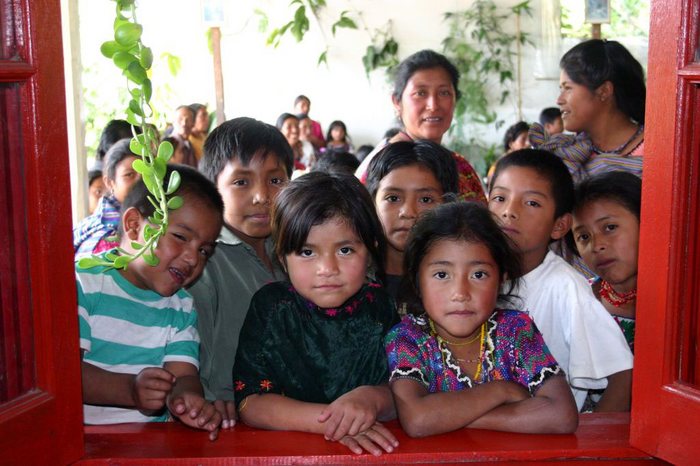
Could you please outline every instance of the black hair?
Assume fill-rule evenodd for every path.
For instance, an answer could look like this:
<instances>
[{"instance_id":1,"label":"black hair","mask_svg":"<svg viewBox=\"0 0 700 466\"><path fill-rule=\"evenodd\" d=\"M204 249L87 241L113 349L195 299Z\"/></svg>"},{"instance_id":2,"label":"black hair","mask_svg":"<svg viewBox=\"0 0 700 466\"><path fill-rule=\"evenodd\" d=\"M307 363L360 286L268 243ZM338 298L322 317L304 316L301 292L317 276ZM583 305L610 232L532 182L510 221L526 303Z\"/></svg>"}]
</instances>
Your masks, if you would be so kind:
<instances>
[{"instance_id":1,"label":"black hair","mask_svg":"<svg viewBox=\"0 0 700 466\"><path fill-rule=\"evenodd\" d=\"M194 110L191 106L187 105L178 105L180 106L176 107L175 112L176 113L181 109L186 109L191 115L193 119L193 121L196 117L196 110Z\"/></svg>"},{"instance_id":2,"label":"black hair","mask_svg":"<svg viewBox=\"0 0 700 466\"><path fill-rule=\"evenodd\" d=\"M386 130L383 136L384 139L389 140L392 138L401 131L401 129L396 127L393 127Z\"/></svg>"},{"instance_id":3,"label":"black hair","mask_svg":"<svg viewBox=\"0 0 700 466\"><path fill-rule=\"evenodd\" d=\"M445 70L450 77L453 87L455 91L456 99L460 98L461 94L458 87L459 83L460 74L458 70L449 60L446 56L429 49L425 49L415 53L404 59L398 66L395 73L394 84L394 88L392 96L396 101L400 101L404 90L411 77L418 71L426 69L441 68Z\"/></svg>"},{"instance_id":4,"label":"black hair","mask_svg":"<svg viewBox=\"0 0 700 466\"><path fill-rule=\"evenodd\" d=\"M189 166L178 164L167 164L162 188L167 189L172 171L177 171L180 176L180 185L174 194L183 197L184 203L193 196L197 198L213 209L223 219L224 206L222 198L215 185L201 173ZM153 215L155 208L150 199L151 195L142 179L138 180L131 188L122 205L121 210L122 215L128 208L135 207L144 219ZM119 231L123 233L123 227L120 223Z\"/></svg>"},{"instance_id":5,"label":"black hair","mask_svg":"<svg viewBox=\"0 0 700 466\"><path fill-rule=\"evenodd\" d=\"M356 232L366 247L372 259L378 277L383 280L386 243L381 224L369 194L357 178L351 175L310 172L290 182L288 186L279 193L273 206L271 226L276 255L281 258L289 254L301 252L312 227L321 224L334 217L339 217L347 221L349 226Z\"/></svg>"},{"instance_id":6,"label":"black hair","mask_svg":"<svg viewBox=\"0 0 700 466\"><path fill-rule=\"evenodd\" d=\"M420 165L431 171L442 188L444 194L459 192L457 165L451 152L439 144L428 140L417 140L413 141L400 141L387 145L371 160L367 170L366 186L373 200L379 188L381 180L392 171L401 167L413 165Z\"/></svg>"},{"instance_id":7,"label":"black hair","mask_svg":"<svg viewBox=\"0 0 700 466\"><path fill-rule=\"evenodd\" d=\"M374 150L374 146L365 144L360 146L356 149L355 154L356 158L361 162L362 161Z\"/></svg>"},{"instance_id":8,"label":"black hair","mask_svg":"<svg viewBox=\"0 0 700 466\"><path fill-rule=\"evenodd\" d=\"M246 167L257 154L266 157L270 155L277 157L284 166L288 177L290 177L293 169L293 155L291 147L279 130L273 126L249 117L239 117L225 122L214 129L207 137L204 144L203 155L199 163L199 170L210 180L215 183L228 162L235 159L239 160Z\"/></svg>"},{"instance_id":9,"label":"black hair","mask_svg":"<svg viewBox=\"0 0 700 466\"><path fill-rule=\"evenodd\" d=\"M206 105L199 103L194 103L187 106L194 112L196 118L196 114L202 109L207 109Z\"/></svg>"},{"instance_id":10,"label":"black hair","mask_svg":"<svg viewBox=\"0 0 700 466\"><path fill-rule=\"evenodd\" d=\"M517 247L502 230L488 208L477 202L460 201L440 205L422 214L410 231L404 255L404 267L409 294L407 298L408 308L411 313L419 314L425 311L420 301L419 274L420 265L433 246L440 241L464 241L483 245L487 247L497 266L500 280L509 280L508 290L501 289L500 299L510 300L518 285L522 272L521 256Z\"/></svg>"},{"instance_id":11,"label":"black hair","mask_svg":"<svg viewBox=\"0 0 700 466\"><path fill-rule=\"evenodd\" d=\"M639 124L643 124L645 117L645 105L646 91L643 67L620 42L597 39L591 39L578 44L564 54L560 62L560 66L574 83L586 86L590 91L594 91L607 81L613 83L615 102L618 109Z\"/></svg>"},{"instance_id":12,"label":"black hair","mask_svg":"<svg viewBox=\"0 0 700 466\"><path fill-rule=\"evenodd\" d=\"M90 187L93 183L94 182L99 179L102 179L104 173L100 170L91 170L89 171L88 172L88 187Z\"/></svg>"},{"instance_id":13,"label":"black hair","mask_svg":"<svg viewBox=\"0 0 700 466\"><path fill-rule=\"evenodd\" d=\"M550 124L554 123L557 119L561 118L561 110L556 107L549 107L542 110L539 116L539 122L543 125Z\"/></svg>"},{"instance_id":14,"label":"black hair","mask_svg":"<svg viewBox=\"0 0 700 466\"><path fill-rule=\"evenodd\" d=\"M108 150L118 141L125 138L130 138L133 136L131 124L125 120L117 119L113 119L106 124L101 134L96 154L96 160L101 161L103 160ZM141 128L137 126L138 127L133 127L137 134L141 134Z\"/></svg>"},{"instance_id":15,"label":"black hair","mask_svg":"<svg viewBox=\"0 0 700 466\"><path fill-rule=\"evenodd\" d=\"M529 130L529 124L524 121L520 121L508 127L505 133L503 141L504 150L506 151L510 150L510 146L518 137L522 133L527 133Z\"/></svg>"},{"instance_id":16,"label":"black hair","mask_svg":"<svg viewBox=\"0 0 700 466\"><path fill-rule=\"evenodd\" d=\"M294 101L294 106L296 106L299 102L304 101L305 101L310 104L310 100L307 96L303 95L300 95L296 97Z\"/></svg>"},{"instance_id":17,"label":"black hair","mask_svg":"<svg viewBox=\"0 0 700 466\"><path fill-rule=\"evenodd\" d=\"M286 113L283 113L278 117L276 121L276 125L275 125L278 130L281 130L283 126L285 121L289 119L294 119L298 121L299 121L299 117L293 114L285 112Z\"/></svg>"},{"instance_id":18,"label":"black hair","mask_svg":"<svg viewBox=\"0 0 700 466\"><path fill-rule=\"evenodd\" d=\"M575 193L575 212L593 201L608 200L617 203L633 214L640 220L642 182L640 178L630 173L621 171L611 171L593 176L584 180L576 186Z\"/></svg>"},{"instance_id":19,"label":"black hair","mask_svg":"<svg viewBox=\"0 0 700 466\"><path fill-rule=\"evenodd\" d=\"M311 171L316 171L328 173L340 173L352 175L360 165L360 161L352 154L344 151L326 151L318 157Z\"/></svg>"},{"instance_id":20,"label":"black hair","mask_svg":"<svg viewBox=\"0 0 700 466\"><path fill-rule=\"evenodd\" d=\"M343 129L345 136L344 135L346 142L351 139L348 134L347 129L347 128L344 122L340 120L336 120L332 122L331 122L328 128L326 136L326 140L330 143L333 139L332 138L331 133L334 128L339 127Z\"/></svg>"},{"instance_id":21,"label":"black hair","mask_svg":"<svg viewBox=\"0 0 700 466\"><path fill-rule=\"evenodd\" d=\"M140 157L139 155L131 151L130 146L131 138L127 137L118 141L119 142L114 143L105 155L103 170L104 175L110 180L114 181L116 176L116 172L118 164L128 157Z\"/></svg>"},{"instance_id":22,"label":"black hair","mask_svg":"<svg viewBox=\"0 0 700 466\"><path fill-rule=\"evenodd\" d=\"M551 189L551 194L555 202L555 218L572 212L574 203L574 187L572 177L566 166L559 157L549 151L538 149L522 149L510 153L504 156L498 161L489 185L489 192L493 189L500 174L510 167L517 167L530 168L549 181Z\"/></svg>"}]
</instances>

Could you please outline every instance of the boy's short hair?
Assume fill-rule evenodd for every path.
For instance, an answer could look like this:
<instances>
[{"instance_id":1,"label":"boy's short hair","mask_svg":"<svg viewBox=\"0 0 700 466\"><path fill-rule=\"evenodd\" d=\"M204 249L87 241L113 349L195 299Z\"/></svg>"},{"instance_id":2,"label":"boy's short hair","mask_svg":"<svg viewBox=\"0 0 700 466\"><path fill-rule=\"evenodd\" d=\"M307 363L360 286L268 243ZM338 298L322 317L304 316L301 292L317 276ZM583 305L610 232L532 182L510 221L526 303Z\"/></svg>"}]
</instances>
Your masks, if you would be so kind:
<instances>
[{"instance_id":1,"label":"boy's short hair","mask_svg":"<svg viewBox=\"0 0 700 466\"><path fill-rule=\"evenodd\" d=\"M575 193L575 211L594 201L605 200L616 202L635 215L640 221L642 179L630 173L621 171L610 171L612 172L601 173L584 180L576 186Z\"/></svg>"},{"instance_id":2,"label":"boy's short hair","mask_svg":"<svg viewBox=\"0 0 700 466\"><path fill-rule=\"evenodd\" d=\"M395 169L412 165L420 165L431 171L441 186L444 194L459 192L459 186L457 165L451 152L439 144L426 140L417 140L415 141L400 141L387 145L371 160L367 170L366 186L373 200L374 199L382 179Z\"/></svg>"},{"instance_id":3,"label":"boy's short hair","mask_svg":"<svg viewBox=\"0 0 700 466\"><path fill-rule=\"evenodd\" d=\"M272 211L272 238L274 242L276 255L281 258L287 255L301 251L312 227L318 225L336 216L347 219L350 227L354 229L366 247L380 277L383 277L386 242L381 224L369 194L357 178L351 175L310 172L292 181L280 193L276 199Z\"/></svg>"},{"instance_id":4,"label":"boy's short hair","mask_svg":"<svg viewBox=\"0 0 700 466\"><path fill-rule=\"evenodd\" d=\"M117 166L122 161L128 157L141 157L130 150L130 144L131 138L125 138L118 141L112 145L105 155L104 161L103 172L109 180L115 180Z\"/></svg>"},{"instance_id":5,"label":"boy's short hair","mask_svg":"<svg viewBox=\"0 0 700 466\"><path fill-rule=\"evenodd\" d=\"M203 155L199 163L199 170L211 181L216 184L219 175L230 160L238 159L246 167L256 155L262 154L264 158L271 154L278 158L285 167L288 177L291 177L293 166L293 152L288 142L278 129L271 125L248 117L239 117L222 123L209 134L204 144Z\"/></svg>"},{"instance_id":6,"label":"boy's short hair","mask_svg":"<svg viewBox=\"0 0 700 466\"><path fill-rule=\"evenodd\" d=\"M522 149L510 153L501 158L497 164L489 185L489 191L491 191L501 173L510 167L530 168L549 181L551 189L551 194L555 202L555 218L572 212L574 204L574 189L573 180L566 166L560 158L549 151L538 149Z\"/></svg>"},{"instance_id":7,"label":"boy's short hair","mask_svg":"<svg viewBox=\"0 0 700 466\"><path fill-rule=\"evenodd\" d=\"M555 107L550 107L542 110L539 116L539 122L543 125L550 124L554 123L557 119L561 118L561 112L559 108Z\"/></svg>"},{"instance_id":8,"label":"boy's short hair","mask_svg":"<svg viewBox=\"0 0 700 466\"><path fill-rule=\"evenodd\" d=\"M189 166L177 164L167 164L163 186L166 190L172 172L177 171L181 177L180 185L175 194L182 197L186 203L188 198L195 197L217 212L223 218L224 206L222 198L215 185L201 173ZM141 178L131 188L122 205L121 211L122 215L128 208L135 207L144 219L153 215L155 208L149 199L151 195ZM119 232L123 232L123 227L120 222Z\"/></svg>"},{"instance_id":9,"label":"boy's short hair","mask_svg":"<svg viewBox=\"0 0 700 466\"><path fill-rule=\"evenodd\" d=\"M108 122L103 129L100 138L96 154L96 161L103 161L108 150L118 141L125 138L132 138L132 125L125 120L117 119L113 119ZM136 126L134 129L138 135L142 132L140 127Z\"/></svg>"},{"instance_id":10,"label":"boy's short hair","mask_svg":"<svg viewBox=\"0 0 700 466\"><path fill-rule=\"evenodd\" d=\"M103 174L102 170L92 170L88 171L88 187L89 187L97 180L102 178Z\"/></svg>"},{"instance_id":11,"label":"boy's short hair","mask_svg":"<svg viewBox=\"0 0 700 466\"><path fill-rule=\"evenodd\" d=\"M350 175L354 175L354 173L361 163L355 156L350 153L343 151L327 151L320 155L312 169L312 171L316 171L328 173L342 173Z\"/></svg>"}]
</instances>

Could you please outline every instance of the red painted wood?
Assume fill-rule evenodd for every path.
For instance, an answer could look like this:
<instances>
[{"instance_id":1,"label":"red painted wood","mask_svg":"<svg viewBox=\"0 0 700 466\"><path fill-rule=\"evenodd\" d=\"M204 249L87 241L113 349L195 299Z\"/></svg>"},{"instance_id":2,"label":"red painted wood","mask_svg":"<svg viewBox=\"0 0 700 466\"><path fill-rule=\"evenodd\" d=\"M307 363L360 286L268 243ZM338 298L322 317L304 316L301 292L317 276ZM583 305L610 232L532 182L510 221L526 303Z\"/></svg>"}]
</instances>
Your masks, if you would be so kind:
<instances>
[{"instance_id":1,"label":"red painted wood","mask_svg":"<svg viewBox=\"0 0 700 466\"><path fill-rule=\"evenodd\" d=\"M83 451L83 437L76 304L71 238L70 193L59 0L0 0L3 16L3 51L12 49L18 65L9 65L4 60L0 69L0 81L16 81L21 105L21 117L12 121L20 127L7 142L12 148L0 154L17 184L12 189L11 224L7 230L19 241L24 238L24 272L20 261L1 270L2 274L21 279L15 285L19 306L15 323L21 335L30 335L17 364L27 371L21 376L34 388L28 393L0 406L0 462L14 464L66 464L81 458ZM23 305L21 296L27 297Z\"/></svg>"},{"instance_id":2,"label":"red painted wood","mask_svg":"<svg viewBox=\"0 0 700 466\"><path fill-rule=\"evenodd\" d=\"M698 211L698 182L700 158L698 140L700 136L697 121L700 110L694 97L700 77L700 67L692 62L698 43L698 23L700 0L653 0L652 4L649 52L642 218L639 265L637 318L631 435L632 445L674 463L696 463L700 453L700 390L681 380L689 378L689 363L698 341L688 331L698 317L698 294L690 291L700 282L700 271L696 267L699 244L697 218L692 216Z\"/></svg>"},{"instance_id":3,"label":"red painted wood","mask_svg":"<svg viewBox=\"0 0 700 466\"><path fill-rule=\"evenodd\" d=\"M583 415L578 431L572 435L535 435L464 429L451 433L419 439L408 438L395 421L387 424L401 444L394 453L376 457L369 455L356 456L339 443L325 441L321 435L257 430L238 424L232 431L222 432L218 441L210 442L205 433L194 431L178 423L154 424L126 424L115 426L88 426L85 435L86 455L78 465L95 465L115 461L121 464L248 464L307 464L328 463L337 464L362 463L385 464L412 463L451 463L490 461L557 461L581 458L641 462L648 464L652 460L649 456L629 445L629 414L614 414L610 415Z\"/></svg>"}]
</instances>

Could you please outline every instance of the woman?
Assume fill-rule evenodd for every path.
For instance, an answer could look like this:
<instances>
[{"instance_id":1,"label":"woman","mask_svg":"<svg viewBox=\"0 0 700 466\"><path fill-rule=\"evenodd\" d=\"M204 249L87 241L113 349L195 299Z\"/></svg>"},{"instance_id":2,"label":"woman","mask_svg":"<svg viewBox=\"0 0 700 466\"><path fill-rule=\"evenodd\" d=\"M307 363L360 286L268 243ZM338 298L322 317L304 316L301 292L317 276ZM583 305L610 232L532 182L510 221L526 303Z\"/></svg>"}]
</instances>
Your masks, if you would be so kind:
<instances>
[{"instance_id":1,"label":"woman","mask_svg":"<svg viewBox=\"0 0 700 466\"><path fill-rule=\"evenodd\" d=\"M195 114L194 125L188 139L192 146L197 161L199 161L203 154L203 145L209 131L210 121L209 115L206 105L195 103L189 106Z\"/></svg>"},{"instance_id":2,"label":"woman","mask_svg":"<svg viewBox=\"0 0 700 466\"><path fill-rule=\"evenodd\" d=\"M440 144L452 121L456 101L459 97L458 83L459 73L455 66L444 56L431 50L422 50L406 58L398 67L395 80L392 101L397 114L404 128L387 142L391 143L401 141L411 141L415 139L426 139ZM458 167L460 196L464 199L474 199L486 202L483 189L478 176L469 162L462 155L452 152ZM384 145L380 145L365 158L355 174L359 178L364 181L369 163L374 156Z\"/></svg>"},{"instance_id":3,"label":"woman","mask_svg":"<svg viewBox=\"0 0 700 466\"><path fill-rule=\"evenodd\" d=\"M557 102L560 108L565 129L578 135L558 135L547 139L540 125L534 125L530 132L530 139L534 147L552 150L563 158L577 181L596 173L617 170L623 170L641 176L644 135L645 99L646 92L642 65L618 42L593 39L581 43L569 50L561 59L560 92Z\"/></svg>"},{"instance_id":4,"label":"woman","mask_svg":"<svg viewBox=\"0 0 700 466\"><path fill-rule=\"evenodd\" d=\"M315 162L314 149L311 143L300 139L299 119L295 115L288 113L283 113L277 118L276 126L283 134L292 148L294 155L295 170L303 170L312 168Z\"/></svg>"}]
</instances>

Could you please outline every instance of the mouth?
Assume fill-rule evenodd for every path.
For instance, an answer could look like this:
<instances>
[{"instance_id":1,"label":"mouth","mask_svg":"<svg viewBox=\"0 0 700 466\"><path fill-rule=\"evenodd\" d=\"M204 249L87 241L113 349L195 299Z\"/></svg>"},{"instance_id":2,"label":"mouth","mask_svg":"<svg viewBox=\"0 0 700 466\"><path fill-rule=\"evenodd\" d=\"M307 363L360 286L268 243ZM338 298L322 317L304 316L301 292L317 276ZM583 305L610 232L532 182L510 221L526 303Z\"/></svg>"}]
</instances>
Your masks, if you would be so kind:
<instances>
[{"instance_id":1,"label":"mouth","mask_svg":"<svg viewBox=\"0 0 700 466\"><path fill-rule=\"evenodd\" d=\"M313 288L317 290L330 292L335 291L343 287L339 284L321 284L319 285L315 285Z\"/></svg>"},{"instance_id":2,"label":"mouth","mask_svg":"<svg viewBox=\"0 0 700 466\"><path fill-rule=\"evenodd\" d=\"M189 273L187 273L179 269L174 267L170 267L168 270L170 274L173 279L179 286L183 286L189 276Z\"/></svg>"},{"instance_id":3,"label":"mouth","mask_svg":"<svg viewBox=\"0 0 700 466\"><path fill-rule=\"evenodd\" d=\"M269 223L270 221L270 214L266 212L267 213L259 213L253 214L246 216L247 219L254 222L259 223Z\"/></svg>"},{"instance_id":4,"label":"mouth","mask_svg":"<svg viewBox=\"0 0 700 466\"><path fill-rule=\"evenodd\" d=\"M443 122L444 121L443 117L435 116L429 116L431 117L426 117L422 119L422 122L432 124L438 124Z\"/></svg>"},{"instance_id":5,"label":"mouth","mask_svg":"<svg viewBox=\"0 0 700 466\"><path fill-rule=\"evenodd\" d=\"M511 227L505 226L501 226L502 231L508 235L515 235L519 234L519 231L516 229Z\"/></svg>"},{"instance_id":6,"label":"mouth","mask_svg":"<svg viewBox=\"0 0 700 466\"><path fill-rule=\"evenodd\" d=\"M567 110L561 110L561 116L562 120L566 119L570 114L571 112Z\"/></svg>"},{"instance_id":7,"label":"mouth","mask_svg":"<svg viewBox=\"0 0 700 466\"><path fill-rule=\"evenodd\" d=\"M448 316L467 317L471 317L476 315L476 312L468 310L456 310L447 313Z\"/></svg>"},{"instance_id":8,"label":"mouth","mask_svg":"<svg viewBox=\"0 0 700 466\"><path fill-rule=\"evenodd\" d=\"M594 267L598 270L604 270L609 268L616 262L615 259L603 259L601 260L596 262Z\"/></svg>"}]
</instances>

